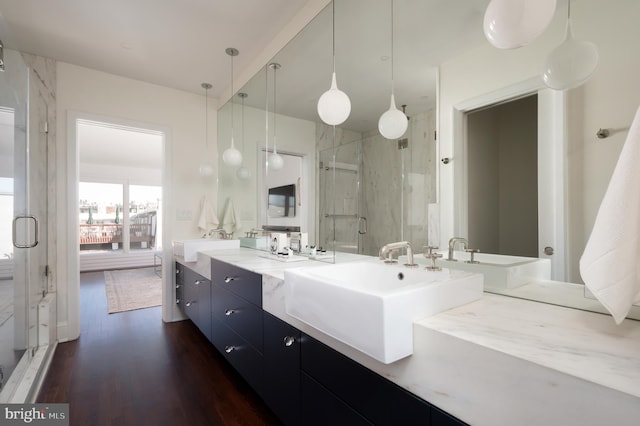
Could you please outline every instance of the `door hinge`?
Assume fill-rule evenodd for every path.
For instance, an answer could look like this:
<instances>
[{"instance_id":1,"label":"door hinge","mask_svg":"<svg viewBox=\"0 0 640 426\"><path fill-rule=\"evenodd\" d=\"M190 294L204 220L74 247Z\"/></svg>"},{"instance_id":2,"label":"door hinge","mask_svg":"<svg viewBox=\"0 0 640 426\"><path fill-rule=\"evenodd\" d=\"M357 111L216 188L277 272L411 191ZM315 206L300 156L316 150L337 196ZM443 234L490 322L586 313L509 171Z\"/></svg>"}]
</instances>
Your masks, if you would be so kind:
<instances>
[{"instance_id":1,"label":"door hinge","mask_svg":"<svg viewBox=\"0 0 640 426\"><path fill-rule=\"evenodd\" d=\"M437 140L437 131L434 130L434 140Z\"/></svg>"},{"instance_id":2,"label":"door hinge","mask_svg":"<svg viewBox=\"0 0 640 426\"><path fill-rule=\"evenodd\" d=\"M44 271L44 275L48 277L50 273L50 269L49 265L45 265Z\"/></svg>"},{"instance_id":3,"label":"door hinge","mask_svg":"<svg viewBox=\"0 0 640 426\"><path fill-rule=\"evenodd\" d=\"M42 128L42 132L48 134L49 131L48 126L48 121L44 121L43 124Z\"/></svg>"}]
</instances>

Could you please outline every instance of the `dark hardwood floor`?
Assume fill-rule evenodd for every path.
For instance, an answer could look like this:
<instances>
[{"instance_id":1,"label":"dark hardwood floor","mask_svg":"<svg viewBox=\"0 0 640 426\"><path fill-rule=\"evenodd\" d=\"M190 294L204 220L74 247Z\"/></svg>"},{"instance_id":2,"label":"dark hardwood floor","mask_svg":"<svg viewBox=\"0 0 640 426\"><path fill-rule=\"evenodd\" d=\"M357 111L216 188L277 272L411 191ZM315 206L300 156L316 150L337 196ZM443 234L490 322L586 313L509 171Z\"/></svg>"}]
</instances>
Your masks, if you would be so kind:
<instances>
[{"instance_id":1,"label":"dark hardwood floor","mask_svg":"<svg viewBox=\"0 0 640 426\"><path fill-rule=\"evenodd\" d=\"M70 425L278 425L278 421L262 401L190 321L163 323L159 307L108 315L107 311L103 272L81 274L81 337L77 340L59 344L37 401L70 403Z\"/></svg>"}]
</instances>

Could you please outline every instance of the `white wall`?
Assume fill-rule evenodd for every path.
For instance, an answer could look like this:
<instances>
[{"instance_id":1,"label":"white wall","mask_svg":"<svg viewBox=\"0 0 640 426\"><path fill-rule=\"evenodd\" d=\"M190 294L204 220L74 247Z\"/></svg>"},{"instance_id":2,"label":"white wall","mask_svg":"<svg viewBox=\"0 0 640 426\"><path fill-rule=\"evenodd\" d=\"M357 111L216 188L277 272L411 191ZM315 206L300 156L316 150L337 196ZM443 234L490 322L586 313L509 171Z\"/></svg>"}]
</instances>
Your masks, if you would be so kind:
<instances>
[{"instance_id":1,"label":"white wall","mask_svg":"<svg viewBox=\"0 0 640 426\"><path fill-rule=\"evenodd\" d=\"M167 129L167 139L172 149L166 153L172 167L168 172L172 178L165 187L165 202L169 207L165 213L169 239L193 237L197 235L195 214L201 197L206 194L214 204L217 196L215 179L206 180L198 175L197 168L204 154L204 116L202 96L125 78L69 64L58 62L57 67L57 146L57 186L61 189L58 194L55 208L58 214L58 252L73 253L76 246L75 241L67 241L68 218L76 216L76 212L68 211L69 200L68 173L74 165L68 163L68 136L74 132L67 128L68 117L76 113L115 119ZM77 271L69 270L66 257L57 261L58 293L58 321L61 341L77 338L79 333L78 290L74 275ZM216 118L217 100L210 100L209 119L211 162L216 165ZM187 216L192 212L192 217L185 220L179 219L177 213L179 209ZM171 294L166 294L165 300L172 309ZM163 312L164 320L172 318L171 312ZM166 262L168 268L171 262Z\"/></svg>"},{"instance_id":2,"label":"white wall","mask_svg":"<svg viewBox=\"0 0 640 426\"><path fill-rule=\"evenodd\" d=\"M596 213L625 139L628 128L640 102L640 57L637 53L636 43L640 36L640 28L637 24L637 18L640 14L640 2L633 0L619 0L613 3L599 0L583 0L572 4L571 12L575 37L595 42L600 52L600 64L592 77L585 85L569 91L569 136L566 158L568 165L568 218L569 281L580 281L576 266L594 222ZM440 65L440 72L439 157L450 157L454 160L448 165L440 165L441 247L458 231L454 227L455 206L454 171L463 165L463 153L457 145L460 141L454 141L452 112L457 104L539 76L542 71L546 55L564 39L566 9L559 7L552 23L542 36L530 45L514 50L500 50L486 44ZM594 135L599 127L619 129L609 139L601 140Z\"/></svg>"}]
</instances>

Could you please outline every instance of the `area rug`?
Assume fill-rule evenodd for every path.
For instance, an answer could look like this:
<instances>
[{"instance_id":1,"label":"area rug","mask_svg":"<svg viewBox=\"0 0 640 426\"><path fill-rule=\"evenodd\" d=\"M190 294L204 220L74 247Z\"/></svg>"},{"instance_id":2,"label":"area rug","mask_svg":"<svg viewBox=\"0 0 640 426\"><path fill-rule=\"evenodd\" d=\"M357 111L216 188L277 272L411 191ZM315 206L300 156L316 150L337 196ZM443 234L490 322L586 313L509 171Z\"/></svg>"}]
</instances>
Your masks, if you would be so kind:
<instances>
[{"instance_id":1,"label":"area rug","mask_svg":"<svg viewBox=\"0 0 640 426\"><path fill-rule=\"evenodd\" d=\"M135 269L104 271L105 285L109 314L157 306L162 305L162 279L155 273L154 268L140 268Z\"/></svg>"}]
</instances>

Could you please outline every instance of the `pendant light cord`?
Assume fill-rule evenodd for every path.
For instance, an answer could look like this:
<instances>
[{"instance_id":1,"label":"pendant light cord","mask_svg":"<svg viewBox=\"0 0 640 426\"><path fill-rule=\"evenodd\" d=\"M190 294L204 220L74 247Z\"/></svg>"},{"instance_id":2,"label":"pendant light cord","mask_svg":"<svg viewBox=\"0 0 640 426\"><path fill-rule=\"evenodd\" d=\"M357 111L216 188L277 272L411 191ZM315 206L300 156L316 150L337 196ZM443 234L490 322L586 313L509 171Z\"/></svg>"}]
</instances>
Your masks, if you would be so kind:
<instances>
[{"instance_id":1,"label":"pendant light cord","mask_svg":"<svg viewBox=\"0 0 640 426\"><path fill-rule=\"evenodd\" d=\"M277 66L273 66L273 79L274 93L273 98L274 96L273 104L274 106L273 110L274 116L274 122L273 127L274 135L273 140L274 138L274 154L277 154L277 149L276 140L277 136L276 125L276 116L277 108L276 99L277 91L276 80Z\"/></svg>"},{"instance_id":2,"label":"pendant light cord","mask_svg":"<svg viewBox=\"0 0 640 426\"><path fill-rule=\"evenodd\" d=\"M391 86L392 96L394 93L394 2L395 1L391 0Z\"/></svg>"},{"instance_id":3,"label":"pendant light cord","mask_svg":"<svg viewBox=\"0 0 640 426\"><path fill-rule=\"evenodd\" d=\"M336 67L336 56L335 51L336 53L335 42L335 0L333 0L332 3L332 44L333 66L333 73L335 73Z\"/></svg>"},{"instance_id":4,"label":"pendant light cord","mask_svg":"<svg viewBox=\"0 0 640 426\"><path fill-rule=\"evenodd\" d=\"M231 98L231 123L232 133L231 144L232 148L236 148L234 146L234 105L233 99L234 95L234 77L233 58L234 54L231 54L231 84L232 94L230 100Z\"/></svg>"},{"instance_id":5,"label":"pendant light cord","mask_svg":"<svg viewBox=\"0 0 640 426\"><path fill-rule=\"evenodd\" d=\"M269 124L268 107L269 102L268 89L268 75L269 65L266 65L265 68L265 154L265 174L268 174L268 147L269 131L269 127L268 122Z\"/></svg>"},{"instance_id":6,"label":"pendant light cord","mask_svg":"<svg viewBox=\"0 0 640 426\"><path fill-rule=\"evenodd\" d=\"M209 154L208 133L208 87L205 86L205 139L206 153L207 159Z\"/></svg>"}]
</instances>

